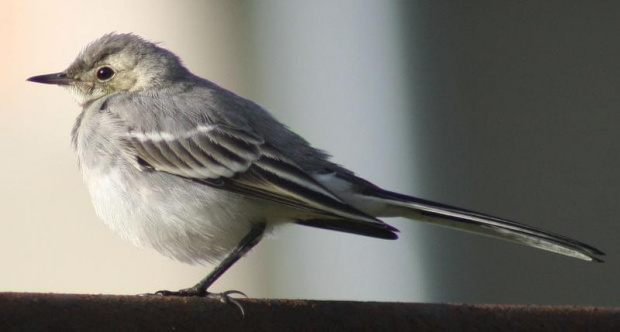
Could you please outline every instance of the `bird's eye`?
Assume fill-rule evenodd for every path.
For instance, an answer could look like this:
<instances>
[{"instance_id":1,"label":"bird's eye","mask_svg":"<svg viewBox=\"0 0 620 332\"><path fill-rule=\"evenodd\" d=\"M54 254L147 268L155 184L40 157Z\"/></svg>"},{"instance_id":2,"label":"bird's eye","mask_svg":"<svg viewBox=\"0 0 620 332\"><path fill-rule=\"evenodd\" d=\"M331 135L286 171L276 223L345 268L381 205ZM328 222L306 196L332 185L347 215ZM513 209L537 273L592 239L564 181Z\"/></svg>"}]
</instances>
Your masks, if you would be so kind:
<instances>
[{"instance_id":1,"label":"bird's eye","mask_svg":"<svg viewBox=\"0 0 620 332\"><path fill-rule=\"evenodd\" d=\"M101 81L105 81L110 79L115 73L113 69L109 67L105 66L103 66L98 69L96 74L97 78Z\"/></svg>"}]
</instances>

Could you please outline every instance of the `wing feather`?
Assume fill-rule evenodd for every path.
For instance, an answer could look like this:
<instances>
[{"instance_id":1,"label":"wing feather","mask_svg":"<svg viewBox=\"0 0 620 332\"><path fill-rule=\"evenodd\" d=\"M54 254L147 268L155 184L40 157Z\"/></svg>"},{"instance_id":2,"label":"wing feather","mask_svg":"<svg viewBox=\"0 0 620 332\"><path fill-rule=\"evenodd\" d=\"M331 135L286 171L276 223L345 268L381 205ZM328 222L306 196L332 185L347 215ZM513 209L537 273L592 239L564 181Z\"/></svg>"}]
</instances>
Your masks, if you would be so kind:
<instances>
[{"instance_id":1,"label":"wing feather","mask_svg":"<svg viewBox=\"0 0 620 332\"><path fill-rule=\"evenodd\" d=\"M371 224L388 232L397 230L349 205L318 182L301 168L252 131L225 125L210 124L197 127L180 133L131 131L127 135L128 145L133 149L133 158L139 158L147 163L155 170L165 172L231 191L276 202L299 209L310 211L316 215L344 219Z\"/></svg>"}]
</instances>

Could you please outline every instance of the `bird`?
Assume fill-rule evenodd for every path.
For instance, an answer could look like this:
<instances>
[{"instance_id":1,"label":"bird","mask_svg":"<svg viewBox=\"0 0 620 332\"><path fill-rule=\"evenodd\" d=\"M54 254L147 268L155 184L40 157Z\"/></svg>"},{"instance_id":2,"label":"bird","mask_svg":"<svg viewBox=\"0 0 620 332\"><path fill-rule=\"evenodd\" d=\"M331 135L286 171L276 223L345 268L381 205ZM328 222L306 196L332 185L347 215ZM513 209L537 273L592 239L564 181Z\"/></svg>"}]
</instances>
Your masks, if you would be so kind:
<instances>
[{"instance_id":1,"label":"bird","mask_svg":"<svg viewBox=\"0 0 620 332\"><path fill-rule=\"evenodd\" d=\"M390 240L398 239L399 230L378 218L401 217L496 238L591 262L602 262L603 252L579 241L520 223L383 189L331 160L331 156L315 147L276 119L263 107L189 71L176 54L133 33L109 33L87 45L66 70L57 73L30 77L28 81L61 86L70 91L82 109L75 122L71 135L83 178L91 196L95 212L105 224L135 245L152 248L173 259L188 263L216 263L215 268L194 286L176 291L157 291L158 295L214 297L226 302L241 291L210 293L208 288L234 264L260 242L264 235L285 224L294 224Z\"/></svg>"}]
</instances>

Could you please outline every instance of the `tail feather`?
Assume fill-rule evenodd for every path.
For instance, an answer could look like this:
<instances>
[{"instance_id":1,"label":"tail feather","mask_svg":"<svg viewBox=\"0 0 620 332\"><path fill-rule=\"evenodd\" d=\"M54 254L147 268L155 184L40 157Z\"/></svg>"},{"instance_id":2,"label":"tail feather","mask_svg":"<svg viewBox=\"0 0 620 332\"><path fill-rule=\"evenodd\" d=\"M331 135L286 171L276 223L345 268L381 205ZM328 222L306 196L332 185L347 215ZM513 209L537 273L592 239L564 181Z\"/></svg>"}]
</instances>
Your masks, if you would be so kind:
<instances>
[{"instance_id":1,"label":"tail feather","mask_svg":"<svg viewBox=\"0 0 620 332\"><path fill-rule=\"evenodd\" d=\"M301 220L297 221L297 224L336 231L384 239L393 240L398 238L397 234L399 231L395 228L384 223L355 222L345 219L321 219Z\"/></svg>"},{"instance_id":2,"label":"tail feather","mask_svg":"<svg viewBox=\"0 0 620 332\"><path fill-rule=\"evenodd\" d=\"M603 262L598 256L604 256L603 252L593 247L578 241L556 234L511 221L447 205L387 191L382 190L364 194L380 199L388 205L388 215L398 215L412 219L420 220L447 227L501 239L545 250L567 256L588 261Z\"/></svg>"}]
</instances>

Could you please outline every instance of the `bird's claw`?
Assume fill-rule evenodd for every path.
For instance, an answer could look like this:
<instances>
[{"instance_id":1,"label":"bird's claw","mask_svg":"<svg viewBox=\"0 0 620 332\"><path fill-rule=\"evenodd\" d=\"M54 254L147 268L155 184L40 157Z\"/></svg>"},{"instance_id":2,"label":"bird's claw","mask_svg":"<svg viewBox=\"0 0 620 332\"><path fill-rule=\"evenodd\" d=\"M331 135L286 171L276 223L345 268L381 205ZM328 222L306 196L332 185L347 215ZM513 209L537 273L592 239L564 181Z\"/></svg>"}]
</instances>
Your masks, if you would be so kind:
<instances>
[{"instance_id":1,"label":"bird's claw","mask_svg":"<svg viewBox=\"0 0 620 332\"><path fill-rule=\"evenodd\" d=\"M246 294L240 291L235 290L231 290L220 293L214 293L208 292L204 290L193 288L190 288L177 291L160 290L152 294L140 294L143 295L172 296L187 297L203 297L207 298L216 299L223 303L228 304L234 304L241 312L242 316L246 315L245 314L243 307L240 303L236 298L232 297L232 295L240 295L246 298L249 298Z\"/></svg>"},{"instance_id":2,"label":"bird's claw","mask_svg":"<svg viewBox=\"0 0 620 332\"><path fill-rule=\"evenodd\" d=\"M220 293L209 293L208 291L206 297L210 298L217 299L221 302L227 304L231 303L235 305L241 312L242 316L245 316L245 313L243 307L237 299L231 296L232 295L240 295L246 298L248 298L246 294L240 291L234 290L231 290Z\"/></svg>"}]
</instances>

